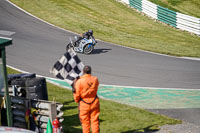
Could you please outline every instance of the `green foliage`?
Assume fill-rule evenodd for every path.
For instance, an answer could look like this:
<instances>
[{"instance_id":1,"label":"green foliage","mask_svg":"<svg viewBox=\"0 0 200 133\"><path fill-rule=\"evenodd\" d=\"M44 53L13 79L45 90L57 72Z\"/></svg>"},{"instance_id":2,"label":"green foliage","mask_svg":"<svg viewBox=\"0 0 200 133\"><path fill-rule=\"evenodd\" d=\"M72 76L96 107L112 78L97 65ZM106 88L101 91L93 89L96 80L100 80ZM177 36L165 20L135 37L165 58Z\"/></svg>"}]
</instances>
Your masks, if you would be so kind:
<instances>
[{"instance_id":1,"label":"green foliage","mask_svg":"<svg viewBox=\"0 0 200 133\"><path fill-rule=\"evenodd\" d=\"M94 36L99 39L109 42L130 47L150 51L166 54L180 56L187 56L200 57L200 37L195 35L191 35L190 33L181 31L162 24L142 15L134 10L114 0L49 0L34 0L30 1L24 0L10 0L13 2L34 15L51 23L58 26L69 30L78 33L82 33L89 29L94 29Z\"/></svg>"}]
</instances>

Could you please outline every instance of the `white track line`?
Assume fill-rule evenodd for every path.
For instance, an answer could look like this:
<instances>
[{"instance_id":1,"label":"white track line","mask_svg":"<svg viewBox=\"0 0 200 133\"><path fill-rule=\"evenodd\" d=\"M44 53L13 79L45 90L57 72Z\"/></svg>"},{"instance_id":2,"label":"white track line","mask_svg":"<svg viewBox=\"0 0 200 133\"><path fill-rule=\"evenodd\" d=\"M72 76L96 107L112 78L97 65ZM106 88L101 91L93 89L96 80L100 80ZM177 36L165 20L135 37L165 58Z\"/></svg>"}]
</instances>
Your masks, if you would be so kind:
<instances>
[{"instance_id":1,"label":"white track line","mask_svg":"<svg viewBox=\"0 0 200 133\"><path fill-rule=\"evenodd\" d=\"M100 84L100 86L109 86L116 87L121 88L119 87L124 88L134 88L132 89L137 88L147 89L156 90L185 90L196 91L200 91L200 89L193 89L179 88L180 89L174 88L165 88L151 87L143 87L131 86L127 86L113 85ZM29 73L29 72L21 70L11 66L7 65L7 67L11 68L17 71L24 73ZM46 77L44 78L60 81L64 81L59 79L48 77L47 77L40 75L36 75L39 77ZM59 84L56 83L52 81L47 80L50 82L54 84L59 85ZM60 86L67 88L69 87L66 87L61 85Z\"/></svg>"},{"instance_id":2,"label":"white track line","mask_svg":"<svg viewBox=\"0 0 200 133\"><path fill-rule=\"evenodd\" d=\"M9 38L0 36L0 38L10 40L12 40L12 38Z\"/></svg>"},{"instance_id":3,"label":"white track line","mask_svg":"<svg viewBox=\"0 0 200 133\"><path fill-rule=\"evenodd\" d=\"M5 0L15 7L27 14L45 23L52 26L62 30L65 31L75 34L79 35L79 34L65 29L63 28L61 28L44 20L43 20L40 18L36 16L35 16L32 14L21 8L15 4L13 3L8 0Z\"/></svg>"}]
</instances>

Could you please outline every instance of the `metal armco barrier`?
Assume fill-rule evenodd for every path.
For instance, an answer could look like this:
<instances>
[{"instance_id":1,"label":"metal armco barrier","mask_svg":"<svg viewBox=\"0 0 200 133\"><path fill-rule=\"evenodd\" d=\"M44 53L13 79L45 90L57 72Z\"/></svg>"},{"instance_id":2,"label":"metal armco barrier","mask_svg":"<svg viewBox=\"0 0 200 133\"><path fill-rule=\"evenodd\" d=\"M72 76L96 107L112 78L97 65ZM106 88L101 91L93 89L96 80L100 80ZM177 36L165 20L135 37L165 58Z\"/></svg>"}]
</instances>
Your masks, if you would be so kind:
<instances>
[{"instance_id":1,"label":"metal armco barrier","mask_svg":"<svg viewBox=\"0 0 200 133\"><path fill-rule=\"evenodd\" d=\"M139 11L142 12L151 17L165 23L177 28L193 33L200 36L200 18L198 18L187 15L173 11L163 7L157 5L147 0L117 0L119 1L127 4L134 8L135 8Z\"/></svg>"},{"instance_id":2,"label":"metal armco barrier","mask_svg":"<svg viewBox=\"0 0 200 133\"><path fill-rule=\"evenodd\" d=\"M174 27L176 27L176 12L170 10L166 8L164 8L160 6L158 6L157 11L157 16L158 20L165 23L170 25Z\"/></svg>"},{"instance_id":3,"label":"metal armco barrier","mask_svg":"<svg viewBox=\"0 0 200 133\"><path fill-rule=\"evenodd\" d=\"M11 102L13 123L14 127L18 127L26 129L30 128L28 125L27 117L26 113L28 109L31 110L35 110L34 115L36 119L38 125L36 125L42 129L41 131L45 133L46 132L47 124L48 121L50 117L51 122L52 121L57 118L59 119L60 123L62 123L64 119L62 116L63 116L63 111L62 113L61 109L63 106L63 104L55 102L49 102L51 101L32 99L28 99L21 97L15 96L11 96Z\"/></svg>"},{"instance_id":4,"label":"metal armco barrier","mask_svg":"<svg viewBox=\"0 0 200 133\"><path fill-rule=\"evenodd\" d=\"M135 8L140 11L142 11L142 0L130 0L130 6L131 6Z\"/></svg>"},{"instance_id":5,"label":"metal armco barrier","mask_svg":"<svg viewBox=\"0 0 200 133\"><path fill-rule=\"evenodd\" d=\"M179 13L177 13L177 28L181 29L194 33L198 35L200 35L200 18L197 18L183 14Z\"/></svg>"},{"instance_id":6,"label":"metal armco barrier","mask_svg":"<svg viewBox=\"0 0 200 133\"><path fill-rule=\"evenodd\" d=\"M143 12L149 16L155 19L157 19L157 5L150 2L146 0L143 0L142 2L143 8L142 12Z\"/></svg>"}]
</instances>

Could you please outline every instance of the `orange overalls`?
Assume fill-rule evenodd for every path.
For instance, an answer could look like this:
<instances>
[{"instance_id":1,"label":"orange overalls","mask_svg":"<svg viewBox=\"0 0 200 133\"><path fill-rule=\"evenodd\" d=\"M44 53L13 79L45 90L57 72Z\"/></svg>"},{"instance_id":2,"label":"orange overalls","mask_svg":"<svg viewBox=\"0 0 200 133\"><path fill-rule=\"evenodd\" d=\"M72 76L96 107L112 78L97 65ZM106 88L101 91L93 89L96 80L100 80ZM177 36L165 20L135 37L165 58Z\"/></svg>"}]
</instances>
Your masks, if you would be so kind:
<instances>
[{"instance_id":1,"label":"orange overalls","mask_svg":"<svg viewBox=\"0 0 200 133\"><path fill-rule=\"evenodd\" d=\"M89 74L85 74L79 78L75 83L75 87L76 91L74 94L74 98L75 102L79 103L79 118L81 122L82 126L83 133L90 133L90 121L91 123L92 133L99 133L99 119L100 109L99 100L97 96L97 92L99 83L98 78L93 76Z\"/></svg>"}]
</instances>

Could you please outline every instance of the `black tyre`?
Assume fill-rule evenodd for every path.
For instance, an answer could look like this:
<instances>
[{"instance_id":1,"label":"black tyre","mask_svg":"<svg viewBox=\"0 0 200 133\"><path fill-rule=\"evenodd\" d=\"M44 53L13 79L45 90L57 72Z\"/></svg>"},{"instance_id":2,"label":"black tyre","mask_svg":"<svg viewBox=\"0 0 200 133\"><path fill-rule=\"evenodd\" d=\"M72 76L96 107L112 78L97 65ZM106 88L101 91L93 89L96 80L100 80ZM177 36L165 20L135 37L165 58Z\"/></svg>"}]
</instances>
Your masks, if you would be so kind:
<instances>
[{"instance_id":1,"label":"black tyre","mask_svg":"<svg viewBox=\"0 0 200 133\"><path fill-rule=\"evenodd\" d=\"M92 44L90 47L88 43L87 46L86 44L83 50L84 55L85 54L89 54L93 51L94 47Z\"/></svg>"},{"instance_id":2,"label":"black tyre","mask_svg":"<svg viewBox=\"0 0 200 133\"><path fill-rule=\"evenodd\" d=\"M21 79L23 78L19 79L12 80L10 85L16 85L21 87L25 87L25 85L26 79Z\"/></svg>"},{"instance_id":3,"label":"black tyre","mask_svg":"<svg viewBox=\"0 0 200 133\"><path fill-rule=\"evenodd\" d=\"M36 76L36 74L31 74L23 73L21 74L8 74L8 85L11 85L12 80L20 79L23 78L23 79L26 78L35 78ZM13 85L15 85L14 83Z\"/></svg>"},{"instance_id":4,"label":"black tyre","mask_svg":"<svg viewBox=\"0 0 200 133\"><path fill-rule=\"evenodd\" d=\"M46 83L46 79L41 77L42 78L38 77L37 78L29 79L27 79L25 83L26 87L26 92L27 92L26 94L28 95L26 95L28 99L35 99L48 100L48 95Z\"/></svg>"}]
</instances>

